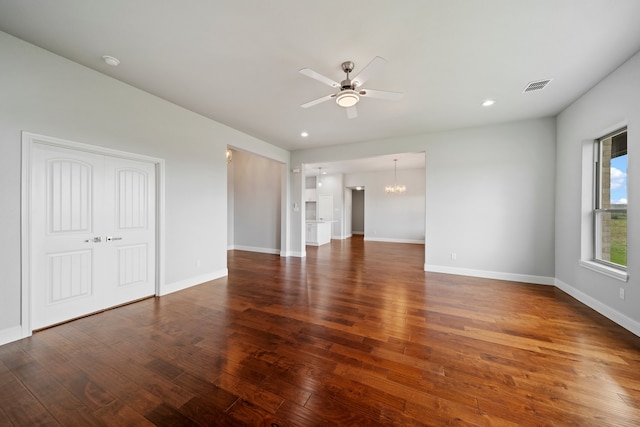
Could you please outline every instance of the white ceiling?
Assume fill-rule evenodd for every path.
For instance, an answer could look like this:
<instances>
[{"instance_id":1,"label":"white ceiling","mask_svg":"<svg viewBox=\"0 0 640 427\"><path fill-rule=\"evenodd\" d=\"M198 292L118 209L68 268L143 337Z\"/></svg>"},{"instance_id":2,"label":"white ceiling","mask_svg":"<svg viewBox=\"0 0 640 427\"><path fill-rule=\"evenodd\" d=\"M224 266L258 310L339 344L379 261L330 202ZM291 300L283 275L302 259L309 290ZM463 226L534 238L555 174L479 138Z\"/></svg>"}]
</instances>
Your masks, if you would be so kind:
<instances>
[{"instance_id":1,"label":"white ceiling","mask_svg":"<svg viewBox=\"0 0 640 427\"><path fill-rule=\"evenodd\" d=\"M309 148L555 115L640 49L640 0L446 0L352 0L348 1L254 0L192 0L187 2L163 0L29 0L0 0L0 29L15 36L263 140L289 150ZM331 88L298 73L305 66L339 82L343 77L339 64L347 59L356 62L356 73L377 55L387 59L388 65L363 85L368 88L406 92L403 99L395 102L364 98L358 105L359 118L351 120L332 100L305 110L299 105L332 92ZM529 81L553 78L547 89L523 95L522 91ZM117 68L107 66L100 58L111 54L122 62ZM482 108L479 104L488 97L496 100L494 107ZM303 129L311 135L301 139Z\"/></svg>"}]
</instances>

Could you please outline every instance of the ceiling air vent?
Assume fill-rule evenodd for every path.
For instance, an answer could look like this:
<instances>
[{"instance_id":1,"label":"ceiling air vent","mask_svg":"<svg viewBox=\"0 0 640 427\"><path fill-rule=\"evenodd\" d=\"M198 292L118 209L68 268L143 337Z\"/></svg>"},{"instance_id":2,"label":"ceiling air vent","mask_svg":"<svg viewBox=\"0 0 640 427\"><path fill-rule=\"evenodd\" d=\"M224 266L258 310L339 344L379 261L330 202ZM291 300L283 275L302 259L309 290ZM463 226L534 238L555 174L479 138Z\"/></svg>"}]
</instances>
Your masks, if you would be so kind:
<instances>
[{"instance_id":1,"label":"ceiling air vent","mask_svg":"<svg viewBox=\"0 0 640 427\"><path fill-rule=\"evenodd\" d=\"M542 90L543 89L549 84L552 79L548 79L544 80L541 80L528 83L528 84L523 91L523 93Z\"/></svg>"}]
</instances>

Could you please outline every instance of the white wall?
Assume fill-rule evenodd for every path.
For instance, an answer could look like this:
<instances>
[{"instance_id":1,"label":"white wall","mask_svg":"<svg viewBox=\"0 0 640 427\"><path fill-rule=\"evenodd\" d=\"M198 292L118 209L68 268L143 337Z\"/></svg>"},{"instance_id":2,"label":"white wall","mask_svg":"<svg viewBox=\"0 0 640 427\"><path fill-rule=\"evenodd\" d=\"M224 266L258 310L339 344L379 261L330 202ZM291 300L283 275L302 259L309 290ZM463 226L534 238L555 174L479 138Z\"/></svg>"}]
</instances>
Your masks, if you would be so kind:
<instances>
[{"instance_id":1,"label":"white wall","mask_svg":"<svg viewBox=\"0 0 640 427\"><path fill-rule=\"evenodd\" d=\"M425 168L398 171L398 184L403 184L408 188L404 195L390 195L385 192L385 186L393 184L394 176L392 165L389 171L352 174L347 174L345 180L348 187L362 186L366 188L364 195L364 203L367 207L364 211L364 240L371 240L413 243L424 243L425 233Z\"/></svg>"},{"instance_id":2,"label":"white wall","mask_svg":"<svg viewBox=\"0 0 640 427\"><path fill-rule=\"evenodd\" d=\"M240 151L235 151L232 162L233 166L234 216L233 227L233 248L259 252L279 254L281 247L281 168L279 163L265 158Z\"/></svg>"},{"instance_id":3,"label":"white wall","mask_svg":"<svg viewBox=\"0 0 640 427\"><path fill-rule=\"evenodd\" d=\"M553 118L448 133L440 136L438 144L431 144L427 150L427 263L432 270L465 273L540 283L551 283L554 276L554 193L555 171L555 128ZM456 253L456 260L452 259L452 253Z\"/></svg>"},{"instance_id":4,"label":"white wall","mask_svg":"<svg viewBox=\"0 0 640 427\"><path fill-rule=\"evenodd\" d=\"M640 143L640 53L634 56L560 114L557 119L556 243L556 279L559 287L640 336L640 249L640 184ZM614 279L579 265L580 256L589 257L591 244L589 234L591 215L590 192L591 166L582 164L583 147L590 145L594 140L624 125L628 125L628 250L627 254L629 283ZM625 300L619 299L619 288L625 289Z\"/></svg>"},{"instance_id":5,"label":"white wall","mask_svg":"<svg viewBox=\"0 0 640 427\"><path fill-rule=\"evenodd\" d=\"M166 159L166 241L165 290L174 290L226 274L227 185L225 152L227 144L285 163L289 161L288 152L239 132L8 35L0 33L0 162L0 228L3 234L3 243L0 247L0 269L4 277L0 284L0 343L20 338L20 252L21 132L26 131Z\"/></svg>"},{"instance_id":6,"label":"white wall","mask_svg":"<svg viewBox=\"0 0 640 427\"><path fill-rule=\"evenodd\" d=\"M425 269L431 270L542 283L553 283L554 272L555 118L545 118L491 126L305 150L292 152L292 167L305 163L317 163L407 152L426 152L425 198L426 210L426 254ZM301 233L301 228L292 227L292 240L296 245ZM457 253L457 260L451 260L451 252ZM376 209L367 202L366 211ZM347 186L361 185L348 181ZM300 197L294 188L293 198ZM366 185L366 194L373 189Z\"/></svg>"}]
</instances>

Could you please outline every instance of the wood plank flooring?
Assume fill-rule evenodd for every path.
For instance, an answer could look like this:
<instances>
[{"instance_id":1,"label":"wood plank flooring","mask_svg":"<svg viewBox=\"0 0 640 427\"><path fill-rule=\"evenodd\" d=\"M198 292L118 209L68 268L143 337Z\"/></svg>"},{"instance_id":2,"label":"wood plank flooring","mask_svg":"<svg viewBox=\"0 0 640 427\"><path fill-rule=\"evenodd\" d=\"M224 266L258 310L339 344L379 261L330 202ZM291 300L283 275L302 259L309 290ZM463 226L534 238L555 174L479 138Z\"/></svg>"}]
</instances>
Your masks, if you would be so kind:
<instances>
[{"instance_id":1,"label":"wood plank flooring","mask_svg":"<svg viewBox=\"0 0 640 427\"><path fill-rule=\"evenodd\" d=\"M229 276L163 297L149 299L38 332L33 337L0 347L0 426L152 426L423 426L640 426L640 339L552 287L423 272L423 245L365 242L358 237L316 248L308 247L306 260L237 251L229 252Z\"/></svg>"}]
</instances>

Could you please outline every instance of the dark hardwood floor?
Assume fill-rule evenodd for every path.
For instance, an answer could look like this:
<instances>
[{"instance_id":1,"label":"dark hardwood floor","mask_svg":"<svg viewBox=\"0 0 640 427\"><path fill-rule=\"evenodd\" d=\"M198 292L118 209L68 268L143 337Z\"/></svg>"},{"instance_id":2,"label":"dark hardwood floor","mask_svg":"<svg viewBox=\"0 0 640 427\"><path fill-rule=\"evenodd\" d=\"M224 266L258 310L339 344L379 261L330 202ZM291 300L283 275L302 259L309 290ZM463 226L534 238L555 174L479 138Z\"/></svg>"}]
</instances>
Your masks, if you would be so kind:
<instances>
[{"instance_id":1,"label":"dark hardwood floor","mask_svg":"<svg viewBox=\"0 0 640 427\"><path fill-rule=\"evenodd\" d=\"M640 339L552 287L423 272L423 245L366 242L355 238L308 250L306 260L237 251L229 252L229 277L159 298L149 299L35 333L33 337L0 347L0 425L28 426L159 425L252 426L494 425L499 426L640 426Z\"/></svg>"}]
</instances>

